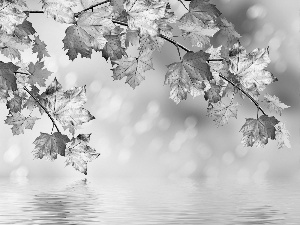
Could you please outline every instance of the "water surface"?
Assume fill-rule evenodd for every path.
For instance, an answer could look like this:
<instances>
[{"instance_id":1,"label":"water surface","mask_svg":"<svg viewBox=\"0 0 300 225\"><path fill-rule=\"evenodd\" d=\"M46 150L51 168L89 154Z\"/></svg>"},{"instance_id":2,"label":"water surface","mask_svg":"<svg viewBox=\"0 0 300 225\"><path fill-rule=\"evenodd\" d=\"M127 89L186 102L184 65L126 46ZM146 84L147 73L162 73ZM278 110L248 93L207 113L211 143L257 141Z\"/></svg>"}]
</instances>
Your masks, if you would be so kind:
<instances>
[{"instance_id":1,"label":"water surface","mask_svg":"<svg viewBox=\"0 0 300 225\"><path fill-rule=\"evenodd\" d=\"M248 224L300 224L300 183L295 181L282 181L240 182L229 180L217 180L205 179L201 180L187 179L176 180L162 179L125 179L114 178L110 179L88 180L45 179L37 180L12 180L4 179L0 180L0 224L83 224L132 224L136 225L149 224Z\"/></svg>"}]
</instances>

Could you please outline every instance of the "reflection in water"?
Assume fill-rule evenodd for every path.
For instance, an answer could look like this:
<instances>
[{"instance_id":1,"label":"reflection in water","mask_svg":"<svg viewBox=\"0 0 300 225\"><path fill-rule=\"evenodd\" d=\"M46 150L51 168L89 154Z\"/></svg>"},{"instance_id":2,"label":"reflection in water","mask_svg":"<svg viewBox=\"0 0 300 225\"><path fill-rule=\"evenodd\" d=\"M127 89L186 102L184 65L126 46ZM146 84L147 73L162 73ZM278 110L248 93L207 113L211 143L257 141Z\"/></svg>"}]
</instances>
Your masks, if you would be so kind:
<instances>
[{"instance_id":1,"label":"reflection in water","mask_svg":"<svg viewBox=\"0 0 300 225\"><path fill-rule=\"evenodd\" d=\"M44 221L49 221L51 218L51 223L56 224L70 224L71 221L73 224L80 223L85 223L98 221L96 217L99 217L100 212L93 206L97 205L97 195L92 191L90 189L87 184L87 180L81 180L74 183L59 191L53 192L41 192L35 195L32 204L37 214L33 220Z\"/></svg>"},{"instance_id":2,"label":"reflection in water","mask_svg":"<svg viewBox=\"0 0 300 225\"><path fill-rule=\"evenodd\" d=\"M280 210L273 209L273 207L268 205L264 205L260 207L248 208L242 208L240 213L237 217L238 224L247 224L251 225L260 224L284 224L285 218L284 214L286 214L279 211Z\"/></svg>"},{"instance_id":3,"label":"reflection in water","mask_svg":"<svg viewBox=\"0 0 300 225\"><path fill-rule=\"evenodd\" d=\"M186 179L182 180L152 179L111 179L90 181L86 180L73 181L61 180L32 180L20 182L5 180L0 180L0 224L88 224L147 224L229 224L299 224L300 218L298 211L300 206L299 183L279 183L274 182L256 183L252 182L243 183L214 180L198 180Z\"/></svg>"}]
</instances>

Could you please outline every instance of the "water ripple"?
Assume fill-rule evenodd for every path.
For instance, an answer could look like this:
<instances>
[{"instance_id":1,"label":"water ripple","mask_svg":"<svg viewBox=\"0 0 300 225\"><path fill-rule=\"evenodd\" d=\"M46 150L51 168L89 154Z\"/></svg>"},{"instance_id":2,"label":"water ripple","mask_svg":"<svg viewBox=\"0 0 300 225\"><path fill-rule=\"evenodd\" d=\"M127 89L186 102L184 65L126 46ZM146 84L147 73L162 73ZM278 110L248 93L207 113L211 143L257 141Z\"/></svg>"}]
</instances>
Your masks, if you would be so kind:
<instances>
[{"instance_id":1,"label":"water ripple","mask_svg":"<svg viewBox=\"0 0 300 225\"><path fill-rule=\"evenodd\" d=\"M260 183L250 182L242 185L236 182L198 180L186 179L182 180L144 179L106 179L89 181L85 180L71 181L55 179L50 180L30 180L21 182L6 180L0 180L0 224L57 224L61 225L70 224L131 224L135 225L173 224L252 224L299 224L300 216L298 212L300 205L299 182L270 182Z\"/></svg>"}]
</instances>

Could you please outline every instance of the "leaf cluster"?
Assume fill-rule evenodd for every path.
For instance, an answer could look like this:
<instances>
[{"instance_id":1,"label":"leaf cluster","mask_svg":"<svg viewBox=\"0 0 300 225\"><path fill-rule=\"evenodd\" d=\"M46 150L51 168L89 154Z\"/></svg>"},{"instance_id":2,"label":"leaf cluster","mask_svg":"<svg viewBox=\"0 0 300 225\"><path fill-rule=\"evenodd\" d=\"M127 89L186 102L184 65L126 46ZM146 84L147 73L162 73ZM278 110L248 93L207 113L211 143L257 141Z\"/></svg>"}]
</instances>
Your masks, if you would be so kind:
<instances>
[{"instance_id":1,"label":"leaf cluster","mask_svg":"<svg viewBox=\"0 0 300 225\"><path fill-rule=\"evenodd\" d=\"M238 103L233 102L237 93L243 98L248 97L257 107L257 119L248 118L240 130L243 134L242 143L246 146L263 146L268 143L268 138L277 140L279 148L284 145L291 147L288 140L289 134L284 124L272 116L268 116L259 104L259 96L266 86L279 80L266 69L270 61L268 48L255 49L248 54L239 41L240 36L233 26L209 0L191 0L186 12L180 18L176 17L167 0L68 0L64 1L54 0L42 0L42 11L29 11L24 0L5 0L0 2L0 52L12 61L7 63L0 62L0 100L7 105L9 112L5 123L12 126L13 135L23 134L25 129L31 129L39 118L30 114L37 108L40 114L46 113L57 132L41 133L34 142L34 154L36 158L57 159L57 154L66 157L66 163L83 173L87 174L87 163L100 155L88 145L90 134L75 134L79 126L95 118L82 106L87 102L85 87L75 87L66 91L55 78L42 94L40 88L45 86L45 82L52 73L45 68L44 58L49 56L46 46L27 19L30 13L43 12L58 22L68 24L62 43L70 60L75 60L78 56L91 58L92 52L101 52L103 57L112 63L113 80L120 80L126 77L126 81L134 90L145 78L144 72L153 69L152 57L153 51L160 51L167 41L177 48L180 60L167 66L164 85L170 85L170 98L177 104L187 98L188 94L194 97L203 95L208 104L208 116L213 117L218 126L227 124L230 117L237 118ZM282 110L289 107L275 97L265 93L263 101L270 110L281 115ZM173 39L178 35L173 35L173 26L178 26L182 37L188 40L198 51L191 51ZM37 61L23 64L20 53L26 49L32 49L33 54L37 53ZM224 40L222 45L215 47L210 44L211 37L221 34ZM138 55L129 55L127 49L133 45L138 51ZM63 133L60 129L70 133L70 137ZM230 100L230 104L224 103L226 98ZM181 56L181 50L187 51ZM259 118L258 111L263 114Z\"/></svg>"}]
</instances>

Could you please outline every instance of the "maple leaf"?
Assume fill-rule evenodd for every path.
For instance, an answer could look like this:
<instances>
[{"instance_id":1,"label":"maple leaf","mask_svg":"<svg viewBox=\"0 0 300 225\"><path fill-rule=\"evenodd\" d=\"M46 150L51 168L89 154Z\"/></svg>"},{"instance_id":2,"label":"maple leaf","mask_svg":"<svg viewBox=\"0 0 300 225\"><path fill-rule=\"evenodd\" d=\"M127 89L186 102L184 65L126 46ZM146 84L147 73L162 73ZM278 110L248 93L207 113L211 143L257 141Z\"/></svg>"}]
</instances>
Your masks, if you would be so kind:
<instances>
[{"instance_id":1,"label":"maple leaf","mask_svg":"<svg viewBox=\"0 0 300 225\"><path fill-rule=\"evenodd\" d=\"M22 1L1 1L0 4L0 9L1 7L0 14L0 22L1 30L5 31L8 34L13 34L14 31L16 26L23 23L27 16L26 15L23 11L24 8L26 8L26 4Z\"/></svg>"},{"instance_id":2,"label":"maple leaf","mask_svg":"<svg viewBox=\"0 0 300 225\"><path fill-rule=\"evenodd\" d=\"M245 123L240 130L243 134L242 142L245 147L250 146L262 147L268 143L268 138L275 139L275 125L279 122L274 116L270 117L266 115L262 115L257 119L247 118Z\"/></svg>"},{"instance_id":3,"label":"maple leaf","mask_svg":"<svg viewBox=\"0 0 300 225\"><path fill-rule=\"evenodd\" d=\"M116 27L112 21L112 7L110 6L104 6L106 7L101 7L101 8L94 12L85 12L80 15L77 21L77 25L82 29L86 31L89 35L91 40L91 46L97 51L101 50L105 45L107 41L104 37L104 35L108 35L112 33L110 32Z\"/></svg>"},{"instance_id":4,"label":"maple leaf","mask_svg":"<svg viewBox=\"0 0 300 225\"><path fill-rule=\"evenodd\" d=\"M43 133L41 132L40 136L36 138L34 142L32 143L35 145L35 149L33 151L34 157L42 159L44 157L45 157L50 160L53 160L57 158L57 154L59 154L63 156L65 156L65 154L66 144L70 141L68 137L58 132L56 132L52 134Z\"/></svg>"},{"instance_id":5,"label":"maple leaf","mask_svg":"<svg viewBox=\"0 0 300 225\"><path fill-rule=\"evenodd\" d=\"M19 37L15 35L9 35L5 32L0 32L0 50L2 54L11 59L17 58L18 59L22 58L19 51L22 51L31 47L31 41L29 38L25 38Z\"/></svg>"},{"instance_id":6,"label":"maple leaf","mask_svg":"<svg viewBox=\"0 0 300 225\"><path fill-rule=\"evenodd\" d=\"M0 61L0 76L4 79L9 90L13 90L13 91L17 90L17 87L16 78L14 74L18 69L19 67L10 62L6 63Z\"/></svg>"},{"instance_id":7,"label":"maple leaf","mask_svg":"<svg viewBox=\"0 0 300 225\"><path fill-rule=\"evenodd\" d=\"M50 76L52 72L48 71L45 67L44 69L44 62L39 61L34 64L31 61L30 64L28 66L28 71L31 75L29 78L28 83L33 85L36 84L37 84L42 87L43 86L45 86L45 80Z\"/></svg>"},{"instance_id":8,"label":"maple leaf","mask_svg":"<svg viewBox=\"0 0 300 225\"><path fill-rule=\"evenodd\" d=\"M182 24L190 24L192 23L197 26L201 26L202 27L206 25L208 21L211 21L215 19L221 15L221 13L215 6L215 5L209 3L209 0L194 0L190 2L189 7L189 12L185 13L180 19L179 22Z\"/></svg>"},{"instance_id":9,"label":"maple leaf","mask_svg":"<svg viewBox=\"0 0 300 225\"><path fill-rule=\"evenodd\" d=\"M119 21L123 21L122 17L127 16L124 9L124 0L110 0L110 5L113 6L113 12L114 18L115 18ZM127 19L126 20L127 22Z\"/></svg>"},{"instance_id":10,"label":"maple leaf","mask_svg":"<svg viewBox=\"0 0 300 225\"><path fill-rule=\"evenodd\" d=\"M32 23L28 21L26 20L28 19L25 19L22 24L17 25L15 29L14 34L18 37L22 39L27 38L28 38L28 35L32 35L36 33L35 29L32 27Z\"/></svg>"},{"instance_id":11,"label":"maple leaf","mask_svg":"<svg viewBox=\"0 0 300 225\"><path fill-rule=\"evenodd\" d=\"M274 117L275 116L269 117L267 115L263 115L259 117L259 120L263 123L268 135L268 137L272 139L273 141L275 138L275 128L274 126L280 122Z\"/></svg>"},{"instance_id":12,"label":"maple leaf","mask_svg":"<svg viewBox=\"0 0 300 225\"><path fill-rule=\"evenodd\" d=\"M68 165L72 165L75 169L86 175L87 175L87 162L90 162L95 159L101 154L97 153L96 150L87 145L90 140L90 134L80 134L75 138L74 138L67 144L66 155L66 166Z\"/></svg>"},{"instance_id":13,"label":"maple leaf","mask_svg":"<svg viewBox=\"0 0 300 225\"><path fill-rule=\"evenodd\" d=\"M23 95L22 97L18 91L14 91L13 96L14 97L9 100L8 100L6 105L10 112L10 113L14 112L15 113L20 112L22 109L22 105L24 97Z\"/></svg>"},{"instance_id":14,"label":"maple leaf","mask_svg":"<svg viewBox=\"0 0 300 225\"><path fill-rule=\"evenodd\" d=\"M254 49L251 53L247 54L243 46L242 47L238 41L229 52L229 58L230 64L229 68L230 72L231 72L239 77L240 82L245 88L249 89L255 87L259 91L263 91L267 85L278 80L270 72L265 70L265 67L270 63L270 59L268 56L268 48L258 49Z\"/></svg>"},{"instance_id":15,"label":"maple leaf","mask_svg":"<svg viewBox=\"0 0 300 225\"><path fill-rule=\"evenodd\" d=\"M278 147L279 149L283 147L284 145L288 148L291 148L291 145L289 139L290 134L287 129L286 131L285 124L283 122L279 122L279 123L275 125L276 132L275 130L276 139L278 142Z\"/></svg>"},{"instance_id":16,"label":"maple leaf","mask_svg":"<svg viewBox=\"0 0 300 225\"><path fill-rule=\"evenodd\" d=\"M241 132L243 132L242 144L246 147L248 146L263 147L268 142L268 138L265 130L263 125L258 120L250 118L248 118L247 117L246 122L242 127L240 131Z\"/></svg>"},{"instance_id":17,"label":"maple leaf","mask_svg":"<svg viewBox=\"0 0 300 225\"><path fill-rule=\"evenodd\" d=\"M153 0L146 1L144 0L127 0L124 4L124 8L125 10L128 14L128 27L132 30L140 30L140 35L146 34L150 34L148 35L154 36L158 34L158 25L156 21L164 17L167 3L165 1Z\"/></svg>"},{"instance_id":18,"label":"maple leaf","mask_svg":"<svg viewBox=\"0 0 300 225\"><path fill-rule=\"evenodd\" d=\"M11 59L15 59L16 58L20 60L21 56L19 51L22 51L30 47L31 47L31 39L27 36L35 33L34 27L33 29L32 24L32 23L26 20L24 20L22 24L18 24L15 28L15 29L12 35L10 35L3 31L0 32L0 50L2 54Z\"/></svg>"},{"instance_id":19,"label":"maple leaf","mask_svg":"<svg viewBox=\"0 0 300 225\"><path fill-rule=\"evenodd\" d=\"M257 85L254 85L250 88L244 88L242 87L246 93L248 93L254 100L258 101L259 96L260 94L256 86ZM244 99L246 96L243 92L239 92L241 97ZM237 85L241 86L240 84Z\"/></svg>"},{"instance_id":20,"label":"maple leaf","mask_svg":"<svg viewBox=\"0 0 300 225\"><path fill-rule=\"evenodd\" d=\"M20 52L17 49L5 46L6 47L1 48L0 51L2 54L12 60L15 59L16 59L20 60L21 58Z\"/></svg>"},{"instance_id":21,"label":"maple leaf","mask_svg":"<svg viewBox=\"0 0 300 225\"><path fill-rule=\"evenodd\" d=\"M142 35L141 36L139 42L140 42L140 46L139 48L140 50L149 49L154 51L155 50L160 51L162 47L164 44L165 40L162 38L157 36L153 36L146 34Z\"/></svg>"},{"instance_id":22,"label":"maple leaf","mask_svg":"<svg viewBox=\"0 0 300 225\"><path fill-rule=\"evenodd\" d=\"M91 120L96 118L91 115L89 111L84 108L83 107L87 99L85 94L86 92L85 86L81 87L75 87L69 90L65 91L62 90L62 87L59 82L55 78L53 82L48 86L46 90L41 96L42 100L43 98L42 104L48 109L50 114L65 128L63 129L69 129L74 136L75 130L78 126Z\"/></svg>"},{"instance_id":23,"label":"maple leaf","mask_svg":"<svg viewBox=\"0 0 300 225\"><path fill-rule=\"evenodd\" d=\"M37 56L40 62L42 59L42 58L46 56L46 57L50 57L50 56L47 51L46 48L46 44L42 41L40 40L39 36L35 36L34 44L32 50L33 53L38 53Z\"/></svg>"},{"instance_id":24,"label":"maple leaf","mask_svg":"<svg viewBox=\"0 0 300 225\"><path fill-rule=\"evenodd\" d=\"M15 112L17 113L12 112L11 115L7 116L7 118L5 121L5 123L9 125L13 125L12 130L13 135L25 134L24 133L24 129L32 129L35 123L35 122L40 118L28 116L30 117L25 117L19 112Z\"/></svg>"},{"instance_id":25,"label":"maple leaf","mask_svg":"<svg viewBox=\"0 0 300 225\"><path fill-rule=\"evenodd\" d=\"M213 83L211 83L210 86L211 86L205 93L204 97L207 102L207 99L209 103L216 103L220 101L221 99L221 86L217 85Z\"/></svg>"},{"instance_id":26,"label":"maple leaf","mask_svg":"<svg viewBox=\"0 0 300 225\"><path fill-rule=\"evenodd\" d=\"M183 57L181 62L176 62L171 64L167 66L168 70L165 76L165 84L170 84L171 88L170 98L174 100L178 104L181 100L186 99L186 93L188 92L194 97L202 93L204 94L204 90L208 87L203 82L213 79L212 75L210 71L209 66L206 62L210 54L203 52L201 50L195 53L193 52L187 52Z\"/></svg>"},{"instance_id":27,"label":"maple leaf","mask_svg":"<svg viewBox=\"0 0 300 225\"><path fill-rule=\"evenodd\" d=\"M227 36L228 39L227 42L232 44L236 43L237 39L239 39L241 36L234 28L233 24L227 21L226 18L220 18L220 22L217 24L220 29L220 33L226 36ZM227 46L229 46L228 44Z\"/></svg>"},{"instance_id":28,"label":"maple leaf","mask_svg":"<svg viewBox=\"0 0 300 225\"><path fill-rule=\"evenodd\" d=\"M7 102L7 98L9 97L8 93L7 89L8 90L5 80L0 75L0 102L5 103Z\"/></svg>"},{"instance_id":29,"label":"maple leaf","mask_svg":"<svg viewBox=\"0 0 300 225\"><path fill-rule=\"evenodd\" d=\"M220 18L220 22L217 23L217 25L220 29L219 33L217 34L221 34L224 38L222 40L222 57L228 58L229 50L232 46L235 42L236 43L241 36L234 28L233 24L229 22L224 18Z\"/></svg>"},{"instance_id":30,"label":"maple leaf","mask_svg":"<svg viewBox=\"0 0 300 225\"><path fill-rule=\"evenodd\" d=\"M77 26L73 25L73 26L68 27L65 32L66 34L65 38L63 40L64 46L64 50L68 50L66 55L68 55L70 60L74 60L77 56L79 52L80 53L82 57L91 58L92 51L91 38L89 34L84 30L81 28Z\"/></svg>"},{"instance_id":31,"label":"maple leaf","mask_svg":"<svg viewBox=\"0 0 300 225\"><path fill-rule=\"evenodd\" d=\"M123 56L127 56L127 55L124 48L121 46L120 35L106 35L104 36L107 41L102 51L102 55L107 61L109 57L111 61L115 60L123 58L121 57Z\"/></svg>"},{"instance_id":32,"label":"maple leaf","mask_svg":"<svg viewBox=\"0 0 300 225\"><path fill-rule=\"evenodd\" d=\"M234 117L237 118L237 108L239 104L238 103L234 104L233 104L232 100L229 104L229 105L224 104L222 101L218 101L220 102L210 104L211 107L208 108L208 116L215 116L215 117L214 121L217 123L218 127L227 124L230 117Z\"/></svg>"},{"instance_id":33,"label":"maple leaf","mask_svg":"<svg viewBox=\"0 0 300 225\"><path fill-rule=\"evenodd\" d=\"M270 111L273 111L278 114L281 115L281 114L283 110L283 109L291 107L284 104L285 103L280 102L279 98L274 95L275 96L268 95L270 94L266 94L264 95L264 99L267 103L267 106Z\"/></svg>"},{"instance_id":34,"label":"maple leaf","mask_svg":"<svg viewBox=\"0 0 300 225\"><path fill-rule=\"evenodd\" d=\"M72 7L73 7L77 6L79 2L76 0L41 0L43 4L42 8L43 8L48 17L51 17L58 22L70 24L75 22L74 13L72 9Z\"/></svg>"},{"instance_id":35,"label":"maple leaf","mask_svg":"<svg viewBox=\"0 0 300 225\"><path fill-rule=\"evenodd\" d=\"M128 83L133 89L141 83L145 78L143 74L142 73L148 70L153 69L152 59L151 57L152 51L148 49L144 50L146 51L141 51L139 55L139 57L122 57L122 59L112 61L117 64L119 65L115 68L111 69L113 72L113 76L114 80L120 80L124 77L127 76L126 82L124 83Z\"/></svg>"},{"instance_id":36,"label":"maple leaf","mask_svg":"<svg viewBox=\"0 0 300 225\"><path fill-rule=\"evenodd\" d=\"M22 51L30 47L31 47L31 40L28 35L32 35L37 31L32 27L32 23L24 19L23 23L16 26L14 31L12 35L7 35L7 33L3 31L0 35L0 39L1 45L4 48L1 48L1 53L5 55L7 57L11 59L15 59L16 58L20 60L21 60L20 50L21 51Z\"/></svg>"},{"instance_id":37,"label":"maple leaf","mask_svg":"<svg viewBox=\"0 0 300 225\"><path fill-rule=\"evenodd\" d=\"M26 109L32 110L37 107L41 115L45 112L45 111L32 96L29 96L28 100L27 98L23 106L23 108L28 108ZM44 102L44 99L40 96L39 92L41 91L34 85L31 85L30 88L28 88L33 96L41 102Z\"/></svg>"},{"instance_id":38,"label":"maple leaf","mask_svg":"<svg viewBox=\"0 0 300 225\"><path fill-rule=\"evenodd\" d=\"M20 60L21 56L19 51L21 50L21 51L30 47L31 47L31 39L27 36L35 33L35 31L33 27L32 28L32 23L26 20L26 19L20 24L16 25L12 34L8 34L8 33L4 31L0 31L0 50L2 54L11 59L15 59L16 58Z\"/></svg>"},{"instance_id":39,"label":"maple leaf","mask_svg":"<svg viewBox=\"0 0 300 225\"><path fill-rule=\"evenodd\" d=\"M65 37L63 40L65 50L68 50L67 54L72 61L77 57L78 53L80 53L82 57L91 58L92 50L100 51L105 45L107 41L103 35L110 34L110 31L116 27L111 20L112 7L101 7L101 10L94 12L88 12L82 13L79 17L77 21L77 25L73 25L67 28Z\"/></svg>"},{"instance_id":40,"label":"maple leaf","mask_svg":"<svg viewBox=\"0 0 300 225\"><path fill-rule=\"evenodd\" d=\"M172 31L173 27L168 24L171 23L175 23L177 22L177 18L174 13L174 12L171 11L171 8L169 3L167 3L165 11L165 14L163 18L161 18L158 20L156 22L158 26L158 29L159 33L164 35L170 38L173 36Z\"/></svg>"},{"instance_id":41,"label":"maple leaf","mask_svg":"<svg viewBox=\"0 0 300 225\"><path fill-rule=\"evenodd\" d=\"M182 30L182 34L183 38L187 38L191 41L192 45L192 46L196 46L202 48L202 49L206 46L210 44L210 40L209 37L211 37L220 29L213 24L206 25L202 27L198 24L195 24L191 22L185 22L184 24L177 26Z\"/></svg>"}]
</instances>

